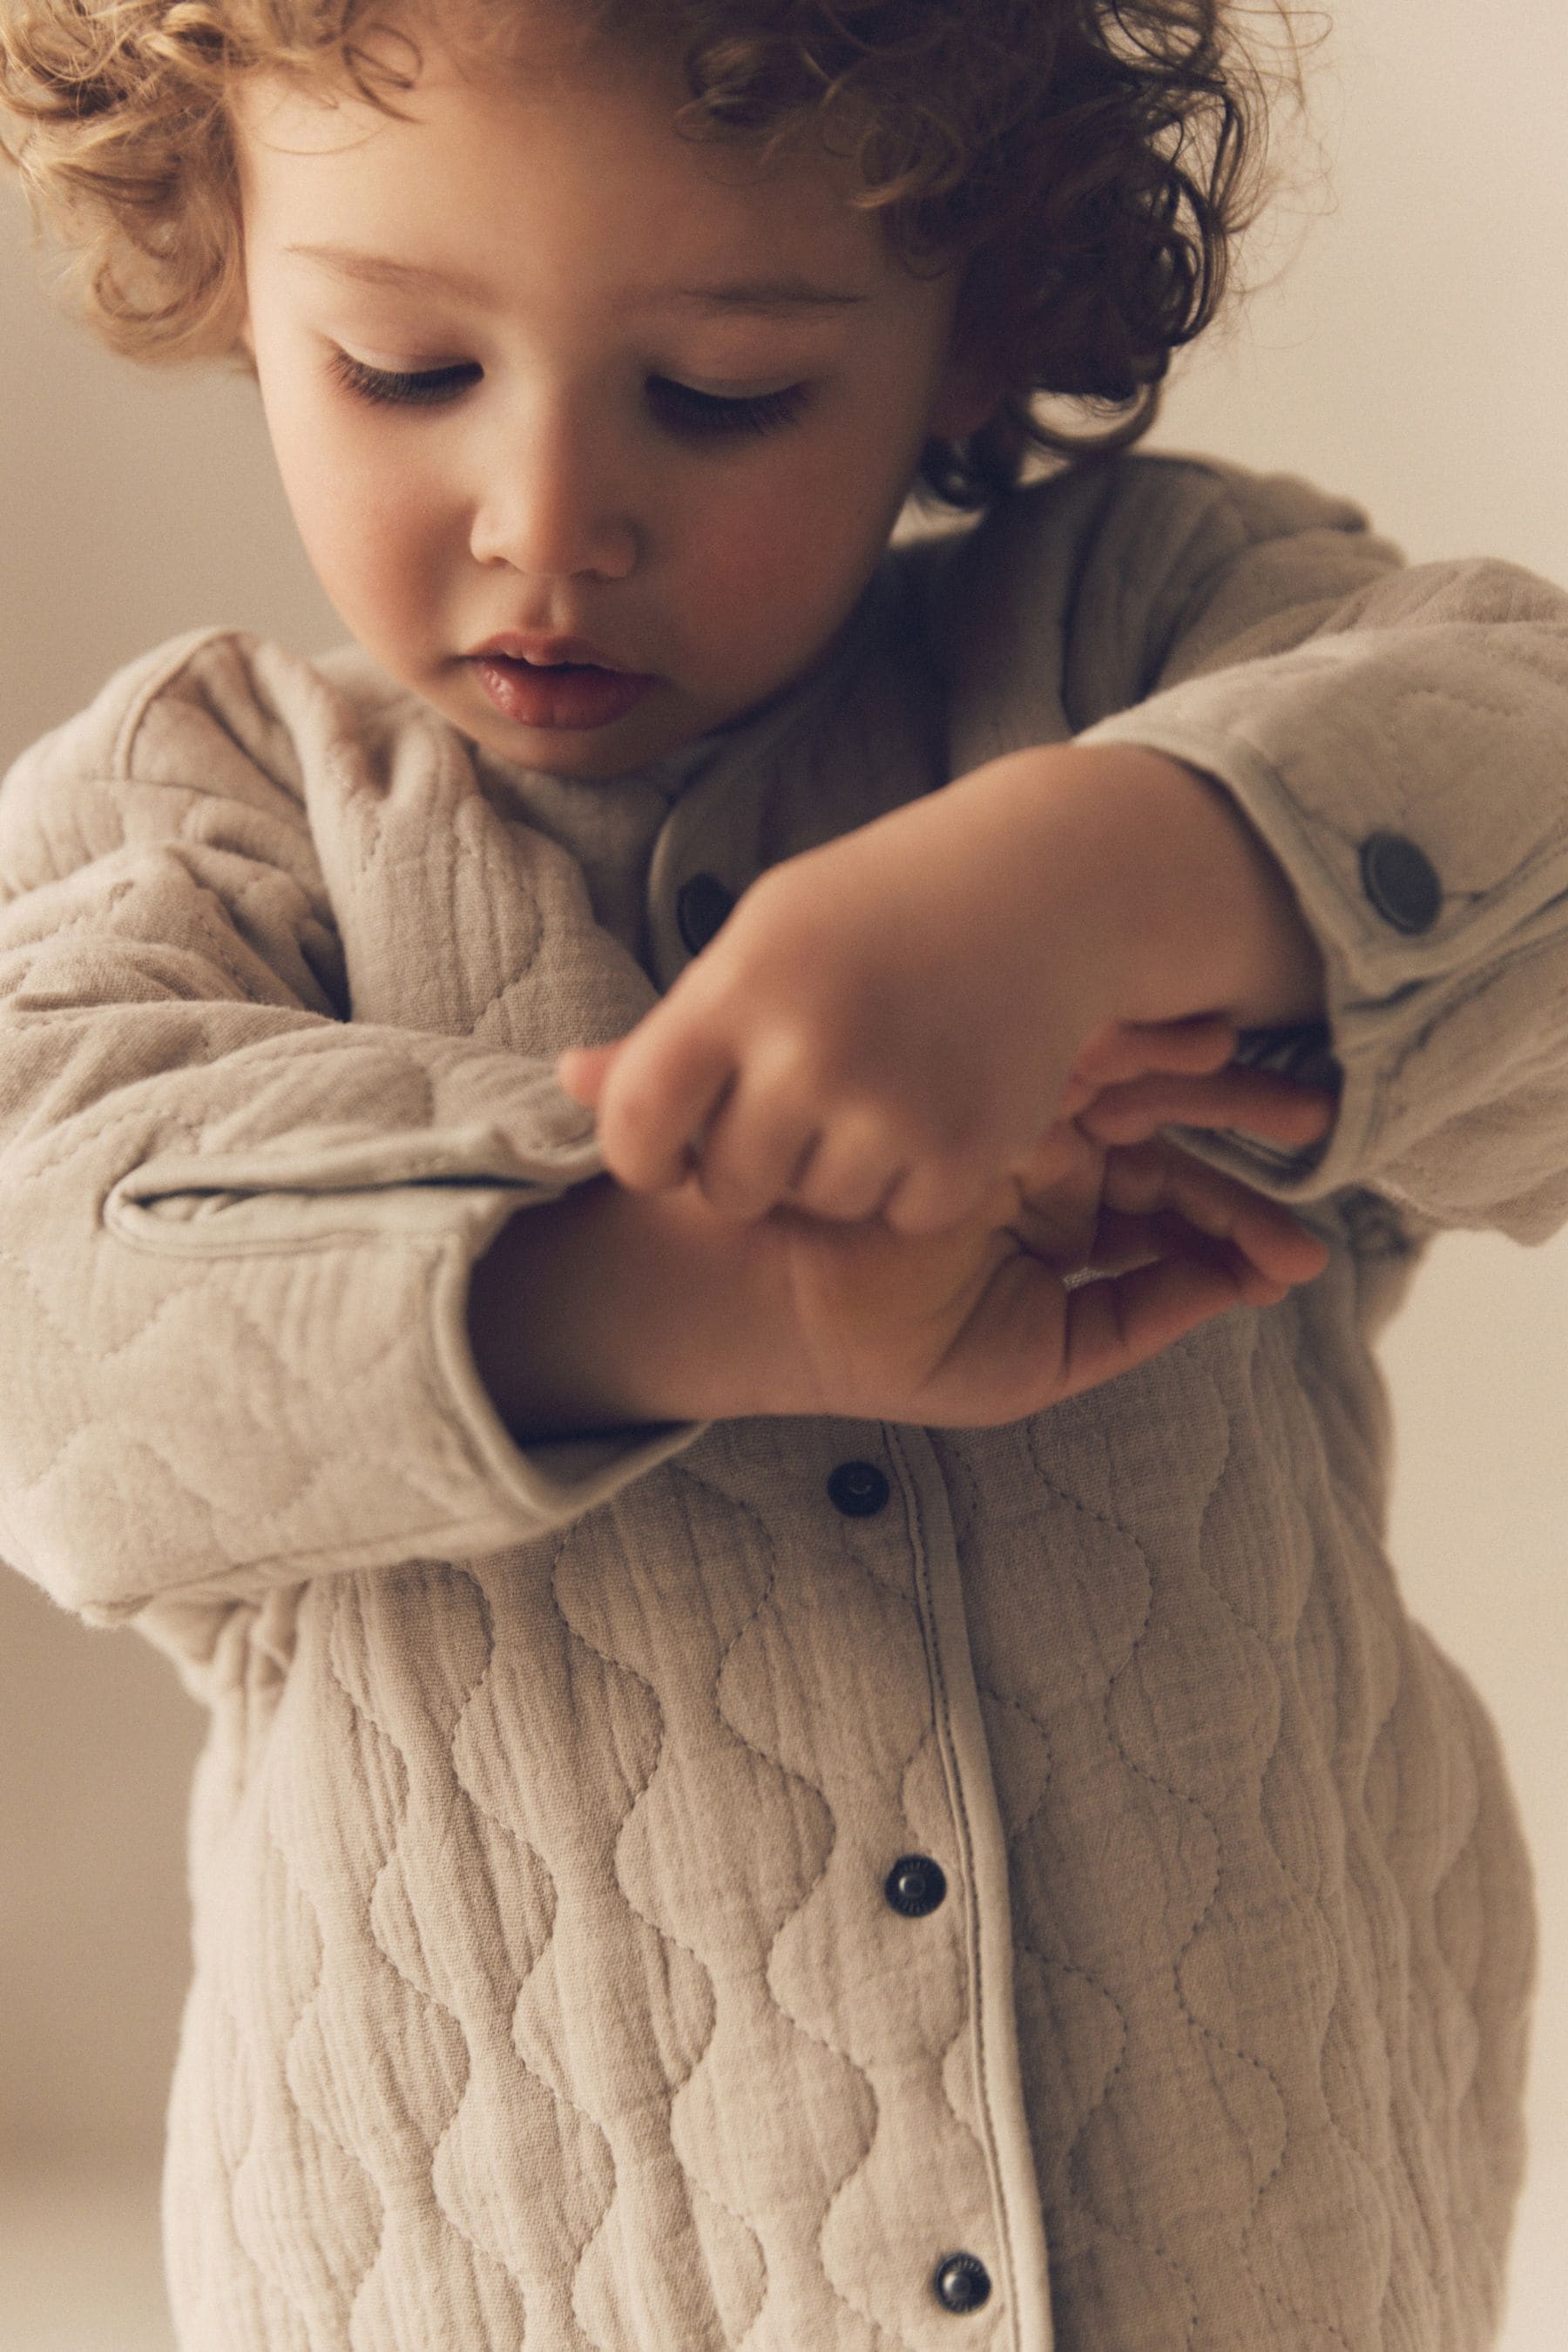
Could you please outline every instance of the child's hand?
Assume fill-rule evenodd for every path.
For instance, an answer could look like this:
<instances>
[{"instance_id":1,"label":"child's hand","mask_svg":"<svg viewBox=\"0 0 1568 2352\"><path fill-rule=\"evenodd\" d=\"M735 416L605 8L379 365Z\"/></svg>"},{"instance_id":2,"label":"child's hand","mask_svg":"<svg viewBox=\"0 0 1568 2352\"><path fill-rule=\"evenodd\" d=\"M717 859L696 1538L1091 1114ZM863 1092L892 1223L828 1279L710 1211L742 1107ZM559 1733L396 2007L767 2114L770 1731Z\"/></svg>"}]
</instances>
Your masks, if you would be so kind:
<instances>
[{"instance_id":1,"label":"child's hand","mask_svg":"<svg viewBox=\"0 0 1568 2352\"><path fill-rule=\"evenodd\" d=\"M975 1213L935 1236L902 1237L880 1221L847 1225L783 1208L748 1227L720 1216L690 1181L667 1195L634 1194L606 1176L509 1220L473 1272L468 1320L477 1370L519 1443L595 1430L716 1418L823 1412L953 1426L999 1424L1025 1416L1144 1361L1204 1320L1245 1301L1264 1307L1322 1269L1325 1249L1284 1210L1164 1142L1109 1147L1066 1123ZM1135 1129L1148 1113L1123 1106L1120 1123Z\"/></svg>"},{"instance_id":2,"label":"child's hand","mask_svg":"<svg viewBox=\"0 0 1568 2352\"><path fill-rule=\"evenodd\" d=\"M474 1275L469 1327L480 1374L509 1425L523 1439L652 1422L805 1412L981 1426L1017 1418L1144 1361L1198 1323L1240 1302L1268 1305L1322 1269L1324 1248L1283 1209L1154 1136L1164 1122L1234 1127L1289 1147L1311 1142L1330 1126L1334 1097L1254 1071L1148 1075L1194 1045L1107 1029L1089 1040L1068 1097L1086 1097L1076 1120L1058 1121L1019 1171L966 1219L932 1236L900 1236L881 1220L846 1225L783 1206L748 1227L717 1214L693 1181L660 1195L635 1194L608 1177L510 1221ZM1107 1278L1068 1286L1086 1271Z\"/></svg>"},{"instance_id":3,"label":"child's hand","mask_svg":"<svg viewBox=\"0 0 1568 2352\"><path fill-rule=\"evenodd\" d=\"M1088 1039L1068 1079L1058 1121L1039 1148L1046 1152L1062 1122L1074 1122L1091 1141L1121 1147L1150 1140L1165 1126L1237 1130L1286 1150L1299 1150L1321 1140L1331 1130L1337 1109L1336 1094L1270 1073L1229 1066L1237 1041L1235 1031L1218 1019L1199 1019L1155 1025L1108 1024ZM573 1093L590 1105L599 1098L611 1068L630 1039L601 1047L578 1050L562 1059L572 1066ZM784 1205L803 1206L793 1195Z\"/></svg>"},{"instance_id":4,"label":"child's hand","mask_svg":"<svg viewBox=\"0 0 1568 2352\"><path fill-rule=\"evenodd\" d=\"M879 1216L905 1235L931 1234L973 1215L1002 1177L1023 1171L1051 1128L1108 1086L1215 1074L1235 1046L1231 1023L1183 1018L1227 997L1206 992L1270 961L1277 919L1289 943L1279 959L1293 973L1300 950L1238 819L1215 812L1213 790L1158 755L1055 749L1007 759L765 873L742 898L719 936L626 1040L561 1057L565 1088L598 1110L599 1135L610 1172L634 1192L672 1191L695 1173L705 1199L725 1217L753 1222L782 1203L850 1223ZM1167 881L1185 856L1214 903L1188 908L1197 891ZM1108 1038L1134 1042L1112 1075L1103 1065Z\"/></svg>"},{"instance_id":5,"label":"child's hand","mask_svg":"<svg viewBox=\"0 0 1568 2352\"><path fill-rule=\"evenodd\" d=\"M879 1214L903 1234L931 1233L973 1213L1005 1169L1021 1166L1054 1118L1077 1047L1106 1007L1071 969L1054 970L1047 915L988 797L971 791L976 777L766 871L740 899L721 933L616 1052L562 1058L562 1083L582 1101L597 1100L599 1138L610 1172L632 1191L670 1191L696 1173L704 1197L723 1215L749 1223L783 1202L851 1223Z\"/></svg>"},{"instance_id":6,"label":"child's hand","mask_svg":"<svg viewBox=\"0 0 1568 2352\"><path fill-rule=\"evenodd\" d=\"M1061 1111L1100 1144L1125 1145L1147 1140L1167 1126L1235 1130L1292 1152L1321 1141L1331 1129L1338 1109L1338 1093L1267 1071L1228 1066L1237 1043L1235 1031L1212 1019L1146 1027L1111 1025L1088 1040L1069 1078Z\"/></svg>"},{"instance_id":7,"label":"child's hand","mask_svg":"<svg viewBox=\"0 0 1568 2352\"><path fill-rule=\"evenodd\" d=\"M879 1222L843 1226L778 1210L759 1231L784 1266L793 1330L778 1359L800 1391L775 1408L949 1426L994 1426L1029 1415L1146 1361L1200 1323L1240 1303L1267 1307L1324 1268L1328 1249L1286 1211L1163 1141L1106 1150L1070 1124L1055 1129L1026 1174L999 1183L991 1202L934 1237L904 1238Z\"/></svg>"}]
</instances>

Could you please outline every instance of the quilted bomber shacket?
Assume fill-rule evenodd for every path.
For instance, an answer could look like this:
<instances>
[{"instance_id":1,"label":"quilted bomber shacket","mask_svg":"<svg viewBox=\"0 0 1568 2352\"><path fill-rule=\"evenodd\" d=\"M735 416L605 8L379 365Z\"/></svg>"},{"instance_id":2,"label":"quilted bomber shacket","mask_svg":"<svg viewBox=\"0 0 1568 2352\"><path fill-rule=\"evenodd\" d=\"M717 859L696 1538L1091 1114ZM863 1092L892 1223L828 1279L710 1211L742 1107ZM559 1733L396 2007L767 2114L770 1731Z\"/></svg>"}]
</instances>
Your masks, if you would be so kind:
<instances>
[{"instance_id":1,"label":"quilted bomber shacket","mask_svg":"<svg viewBox=\"0 0 1568 2352\"><path fill-rule=\"evenodd\" d=\"M1388 1430L1370 1341L1435 1225L1489 1223L1534 1241L1568 1214L1568 598L1506 565L1404 568L1352 511L1296 484L1144 457L1083 466L946 538L895 550L822 671L773 708L639 776L584 784L507 769L349 651L314 665L224 630L163 646L17 764L0 793L0 1304L13 1370L0 1410L0 1544L10 1560L93 1624L135 1623L213 1709L191 1817L195 1969L172 2102L164 2210L171 2292L184 2352L1472 2352L1491 2339L1515 2186L1531 1927L1528 1874L1490 1725L1463 1679L1404 1613L1382 1546ZM1222 779L1289 872L1325 956L1342 1113L1315 1167L1208 1139L1207 1153L1301 1206L1333 1245L1327 1272L1271 1310L1232 1310L1119 1381L1014 1425L973 1432L767 1417L514 1446L480 1389L464 1336L468 1268L509 1216L597 1172L591 1125L549 1075L558 1047L621 1034L689 960L697 902L1013 747L1087 733L1160 748Z\"/></svg>"}]
</instances>

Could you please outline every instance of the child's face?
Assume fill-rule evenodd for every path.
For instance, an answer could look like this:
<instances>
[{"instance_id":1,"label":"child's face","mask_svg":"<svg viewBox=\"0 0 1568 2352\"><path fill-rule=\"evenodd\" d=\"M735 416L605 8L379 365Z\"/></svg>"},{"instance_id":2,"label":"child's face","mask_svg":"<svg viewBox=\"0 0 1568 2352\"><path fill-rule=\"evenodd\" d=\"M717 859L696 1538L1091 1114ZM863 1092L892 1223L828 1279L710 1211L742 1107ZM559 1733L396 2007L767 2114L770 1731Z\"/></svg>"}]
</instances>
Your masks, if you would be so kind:
<instances>
[{"instance_id":1,"label":"child's face","mask_svg":"<svg viewBox=\"0 0 1568 2352\"><path fill-rule=\"evenodd\" d=\"M756 706L810 667L840 627L875 567L929 436L971 431L985 412L950 353L957 273L916 279L889 254L875 219L848 209L847 166L804 150L766 174L675 133L676 83L647 60L544 71L528 90L468 78L430 44L408 123L258 82L239 106L250 345L282 478L310 561L347 626L384 667L480 742L516 762L587 778L620 774ZM505 636L545 660L593 666L555 671L476 660L477 650ZM402 398L370 398L342 355ZM384 376L428 376L413 397ZM366 257L363 272L321 255Z\"/></svg>"}]
</instances>

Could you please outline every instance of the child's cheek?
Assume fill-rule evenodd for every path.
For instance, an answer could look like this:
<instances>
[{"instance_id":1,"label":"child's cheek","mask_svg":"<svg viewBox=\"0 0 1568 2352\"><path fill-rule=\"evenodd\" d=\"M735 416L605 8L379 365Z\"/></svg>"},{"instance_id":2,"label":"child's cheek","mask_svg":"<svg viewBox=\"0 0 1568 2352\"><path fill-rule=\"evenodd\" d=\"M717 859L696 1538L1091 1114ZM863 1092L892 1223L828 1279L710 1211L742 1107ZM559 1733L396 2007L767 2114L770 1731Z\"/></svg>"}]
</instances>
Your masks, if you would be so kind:
<instances>
[{"instance_id":1,"label":"child's cheek","mask_svg":"<svg viewBox=\"0 0 1568 2352\"><path fill-rule=\"evenodd\" d=\"M881 555L890 523L886 495L874 504L857 499L846 474L832 469L780 469L749 487L747 497L709 503L690 569L691 607L688 616L693 645L722 646L755 696L773 690L809 666L850 612Z\"/></svg>"},{"instance_id":2,"label":"child's cheek","mask_svg":"<svg viewBox=\"0 0 1568 2352\"><path fill-rule=\"evenodd\" d=\"M325 436L301 458L289 488L301 539L324 591L355 636L405 673L411 663L448 649L441 642L442 551L450 540L437 488L425 480L418 464L388 465L384 452L356 446L351 436Z\"/></svg>"}]
</instances>

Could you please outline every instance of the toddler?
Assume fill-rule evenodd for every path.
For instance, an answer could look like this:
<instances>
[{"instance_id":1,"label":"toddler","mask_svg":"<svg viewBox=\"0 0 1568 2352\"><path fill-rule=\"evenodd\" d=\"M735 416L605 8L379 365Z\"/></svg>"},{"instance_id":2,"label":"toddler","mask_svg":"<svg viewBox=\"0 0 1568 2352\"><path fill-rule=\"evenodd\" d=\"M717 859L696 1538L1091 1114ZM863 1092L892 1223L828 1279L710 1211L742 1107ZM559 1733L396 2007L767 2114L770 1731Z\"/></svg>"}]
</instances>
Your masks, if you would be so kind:
<instances>
[{"instance_id":1,"label":"toddler","mask_svg":"<svg viewBox=\"0 0 1568 2352\"><path fill-rule=\"evenodd\" d=\"M1562 815L1568 600L1500 564L1406 569L1353 509L1294 481L1130 453L1173 352L1212 315L1241 209L1258 98L1216 0L16 0L0 32L10 148L101 332L143 358L235 357L253 373L303 543L355 645L315 662L222 628L159 647L16 764L0 793L0 1268L12 1377L0 1412L0 1544L88 1622L136 1624L213 1710L190 1825L195 1967L171 2102L164 2210L170 2294L185 2352L1474 2352L1492 2338L1515 2187L1531 1935L1528 1874L1491 1728L1469 1688L1402 1611L1381 1546L1388 1440L1371 1342L1434 1227L1489 1224L1536 1241L1568 1216L1568 867ZM947 522L889 545L913 489ZM1037 420L1042 392L1082 404L1084 436Z\"/></svg>"}]
</instances>

